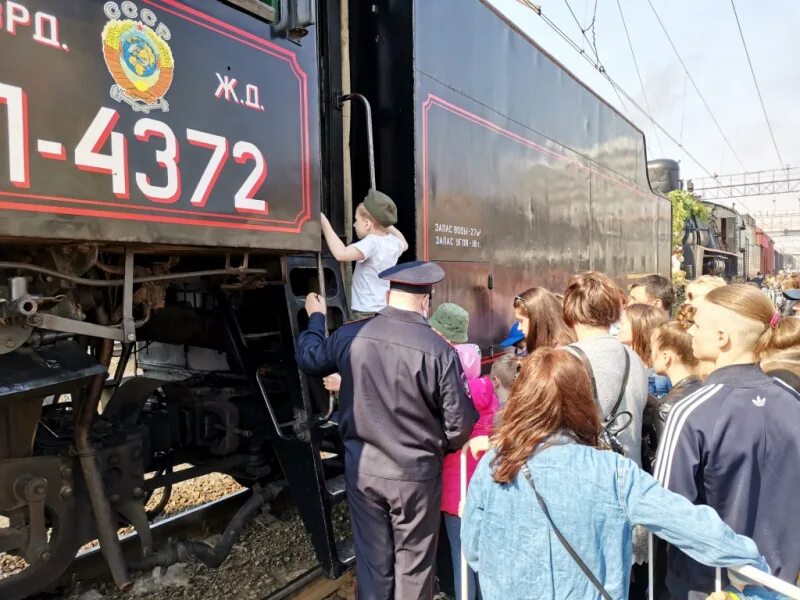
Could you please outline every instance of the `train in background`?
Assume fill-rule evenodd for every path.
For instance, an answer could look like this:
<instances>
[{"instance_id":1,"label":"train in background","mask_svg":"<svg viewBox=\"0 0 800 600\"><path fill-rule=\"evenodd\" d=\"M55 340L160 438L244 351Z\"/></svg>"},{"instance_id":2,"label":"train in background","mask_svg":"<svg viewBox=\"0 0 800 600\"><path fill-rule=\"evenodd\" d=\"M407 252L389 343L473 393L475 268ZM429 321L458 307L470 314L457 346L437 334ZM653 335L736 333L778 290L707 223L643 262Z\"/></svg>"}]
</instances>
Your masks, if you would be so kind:
<instances>
[{"instance_id":1,"label":"train in background","mask_svg":"<svg viewBox=\"0 0 800 600\"><path fill-rule=\"evenodd\" d=\"M294 360L295 340L307 323L302 300L311 291L326 294L331 329L349 317L341 268L321 246L320 211L345 238L356 201L376 186L394 198L410 249L404 259L435 260L448 273L434 301L457 301L470 311L470 337L489 357L513 320L513 297L531 284L562 290L573 272L596 268L624 283L630 274L670 273L670 204L649 186L643 133L483 0L283 0L271 3L248 0L0 0L0 205L0 514L10 520L0 531L0 551L24 557L29 567L0 581L0 599L18 600L48 587L68 568L80 546L96 538L118 586L130 586L132 572L192 559L219 566L245 523L280 483L296 504L324 573L338 577L354 560L352 543L333 529L332 507L346 500L341 446L330 398L319 381L300 373ZM184 481L215 471L226 473L255 492L216 546L178 539L158 547L153 542L150 521L165 506L147 501ZM128 525L140 534L137 554L123 556L116 531ZM110 368L115 346L120 354L116 368Z\"/></svg>"},{"instance_id":2,"label":"train in background","mask_svg":"<svg viewBox=\"0 0 800 600\"><path fill-rule=\"evenodd\" d=\"M692 215L686 221L681 245L684 258L682 265L688 279L694 279L702 275L718 275L730 280L736 279L751 280L759 274L771 275L786 269L791 271L799 268L794 256L778 251L772 238L759 227L751 215L737 211L733 202L733 208L709 201L701 201L709 211L710 219L706 223ZM663 194L682 188L678 162L670 159L656 159L648 162L648 170L653 189Z\"/></svg>"}]
</instances>

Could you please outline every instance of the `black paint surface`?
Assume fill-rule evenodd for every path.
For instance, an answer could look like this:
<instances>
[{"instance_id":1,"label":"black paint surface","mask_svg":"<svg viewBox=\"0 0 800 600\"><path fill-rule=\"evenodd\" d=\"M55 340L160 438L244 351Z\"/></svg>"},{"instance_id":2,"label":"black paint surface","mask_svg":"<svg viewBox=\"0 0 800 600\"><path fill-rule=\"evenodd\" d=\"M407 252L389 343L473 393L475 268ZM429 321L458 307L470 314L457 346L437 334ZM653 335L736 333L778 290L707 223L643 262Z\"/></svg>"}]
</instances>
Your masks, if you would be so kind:
<instances>
[{"instance_id":1,"label":"black paint surface","mask_svg":"<svg viewBox=\"0 0 800 600\"><path fill-rule=\"evenodd\" d=\"M23 87L28 97L29 128L30 188L13 187L9 182L6 109L0 106L0 236L13 236L300 250L319 249L320 146L317 58L314 28L299 46L271 36L269 26L221 3L204 0L136 0L138 10L149 9L171 30L170 46L175 60L174 81L165 96L170 105L169 112L153 111L146 115L112 99L109 92L114 81L104 62L101 33L108 20L100 0L29 0L21 2L33 16L36 10L58 17L60 41L68 46L68 52L34 42L34 27L19 26L15 36L0 28L0 83ZM113 196L110 175L77 170L73 151L101 106L116 110L121 115L113 130L125 134L127 140L130 198ZM147 173L154 185L164 185L165 171L156 163L155 152L165 147L162 138L139 141L132 135L135 122L145 116L166 123L175 132L180 148L181 195L172 203L157 203L147 199L135 185L135 172ZM239 139L255 144L265 157L269 171L255 198L266 200L270 209L265 216L235 212L233 196L253 170L254 163L236 164L232 148ZM186 129L190 128L226 137L231 152L205 207L192 206L189 200L212 152L187 143ZM64 143L68 156L62 161L41 157L37 151L37 139ZM214 96L219 84L216 74L236 79L240 104ZM244 106L246 84L258 86L263 111Z\"/></svg>"}]
</instances>

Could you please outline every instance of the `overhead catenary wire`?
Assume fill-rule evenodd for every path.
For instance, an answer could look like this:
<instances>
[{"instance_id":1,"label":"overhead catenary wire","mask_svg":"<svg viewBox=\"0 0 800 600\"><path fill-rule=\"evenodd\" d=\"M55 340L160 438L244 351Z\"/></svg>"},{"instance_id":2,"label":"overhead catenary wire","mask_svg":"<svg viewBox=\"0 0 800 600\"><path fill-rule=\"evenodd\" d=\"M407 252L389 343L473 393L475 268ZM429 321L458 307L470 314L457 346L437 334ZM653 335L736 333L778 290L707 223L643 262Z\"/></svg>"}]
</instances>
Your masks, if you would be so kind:
<instances>
[{"instance_id":1,"label":"overhead catenary wire","mask_svg":"<svg viewBox=\"0 0 800 600\"><path fill-rule=\"evenodd\" d=\"M568 0L565 0L565 3L582 34L584 38L590 46L596 58L599 60L598 51L596 45L596 36L594 33L594 29L596 22L596 17L597 3L595 2L593 17L591 22L587 26L583 26L571 6ZM591 41L585 33L591 29L593 33L593 38Z\"/></svg>"},{"instance_id":2,"label":"overhead catenary wire","mask_svg":"<svg viewBox=\"0 0 800 600\"><path fill-rule=\"evenodd\" d=\"M595 2L592 20L586 27L583 26L571 6L569 0L565 0L565 3L582 34L583 38L589 45L595 58L596 63L600 66L602 72L604 68L600 59L596 43L596 37L594 29L596 21L597 2ZM630 117L629 111L622 97L615 87L613 89L618 99L621 109ZM590 40L585 32L592 30L592 39ZM580 52L584 52L583 47Z\"/></svg>"},{"instance_id":3,"label":"overhead catenary wire","mask_svg":"<svg viewBox=\"0 0 800 600\"><path fill-rule=\"evenodd\" d=\"M682 103L681 124L680 137L681 143L683 140L684 128L685 124L686 108L686 102L688 87L688 77L685 77Z\"/></svg>"},{"instance_id":4,"label":"overhead catenary wire","mask_svg":"<svg viewBox=\"0 0 800 600\"><path fill-rule=\"evenodd\" d=\"M744 37L743 32L734 0L730 0L739 33L744 49L749 67L757 93L774 148L779 161L779 167L784 168L784 163L778 147L771 123L769 119L758 81L754 69L746 42Z\"/></svg>"},{"instance_id":5,"label":"overhead catenary wire","mask_svg":"<svg viewBox=\"0 0 800 600\"><path fill-rule=\"evenodd\" d=\"M652 114L652 110L649 103L646 93L645 88L636 57L635 53L629 33L620 0L617 0L617 4L626 37L631 54L637 76L641 88L643 100L648 111ZM654 136L662 156L664 154L663 147L656 131L654 129Z\"/></svg>"},{"instance_id":6,"label":"overhead catenary wire","mask_svg":"<svg viewBox=\"0 0 800 600\"><path fill-rule=\"evenodd\" d=\"M686 74L695 91L696 91L708 113L721 135L726 144L742 168L746 171L748 170L738 155L724 132L705 98L694 80L670 35L654 6L652 0L647 0L649 5L668 41Z\"/></svg>"},{"instance_id":7,"label":"overhead catenary wire","mask_svg":"<svg viewBox=\"0 0 800 600\"><path fill-rule=\"evenodd\" d=\"M598 61L593 60L581 47L544 13L540 7L529 0L518 0L519 3L534 11L550 28L581 56L607 80L614 90L623 96L660 131L673 143L679 148L709 177L714 177L713 173L702 163L680 142L618 84L608 74L602 64Z\"/></svg>"}]
</instances>

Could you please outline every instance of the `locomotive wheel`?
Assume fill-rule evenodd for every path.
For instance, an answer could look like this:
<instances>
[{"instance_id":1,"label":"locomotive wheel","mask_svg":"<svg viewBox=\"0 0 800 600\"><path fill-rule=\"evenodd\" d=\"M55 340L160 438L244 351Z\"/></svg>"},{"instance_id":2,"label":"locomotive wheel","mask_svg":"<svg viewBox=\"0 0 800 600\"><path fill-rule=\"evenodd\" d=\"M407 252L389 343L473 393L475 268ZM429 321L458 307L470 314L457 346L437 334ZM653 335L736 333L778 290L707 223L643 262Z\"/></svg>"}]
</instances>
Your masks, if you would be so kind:
<instances>
[{"instance_id":1,"label":"locomotive wheel","mask_svg":"<svg viewBox=\"0 0 800 600\"><path fill-rule=\"evenodd\" d=\"M58 515L51 506L46 505L46 520L50 529L47 549L30 562L31 556L27 567L20 572L0 580L0 598L8 600L20 600L45 589L59 578L69 566L82 544L78 532L80 519L73 515ZM10 523L9 527L0 529L0 540L13 532L15 524L25 528L30 528L27 504ZM21 557L26 552L27 536L25 544L15 548L9 548L10 553Z\"/></svg>"}]
</instances>

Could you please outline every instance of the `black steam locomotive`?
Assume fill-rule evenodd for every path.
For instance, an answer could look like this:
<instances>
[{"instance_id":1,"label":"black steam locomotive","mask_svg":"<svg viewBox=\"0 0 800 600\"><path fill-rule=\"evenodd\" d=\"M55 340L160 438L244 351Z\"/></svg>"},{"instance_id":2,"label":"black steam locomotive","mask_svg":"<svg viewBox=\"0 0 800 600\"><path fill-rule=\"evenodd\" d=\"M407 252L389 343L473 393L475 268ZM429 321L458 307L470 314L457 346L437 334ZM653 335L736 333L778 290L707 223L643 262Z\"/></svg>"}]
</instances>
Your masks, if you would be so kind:
<instances>
[{"instance_id":1,"label":"black steam locomotive","mask_svg":"<svg viewBox=\"0 0 800 600\"><path fill-rule=\"evenodd\" d=\"M97 538L117 584L127 585L130 571L192 556L217 565L227 550L179 541L168 547L153 547L146 504L155 491L211 471L226 472L264 497L268 482L285 480L326 573L335 578L353 561L351 545L334 536L330 510L344 498L340 444L322 385L300 374L293 359L295 339L306 323L301 301L309 291L325 291L331 329L349 318L342 270L321 248L319 214L324 210L343 237L348 235L354 204L373 185L390 194L399 205L399 226L411 243L407 257L438 261L448 275L435 300L459 302L471 312L470 336L490 356L512 321L512 296L529 284L560 288L572 272L593 268L621 279L630 274L670 273L670 205L648 186L643 134L484 2L477 0L280 1L234 0L1 0L0 24L0 514L8 520L0 530L0 551L24 557L29 568L0 581L0 598L21 598L46 587L67 569L82 543ZM126 524L137 529L142 549L134 561L122 556L115 532Z\"/></svg>"}]
</instances>

